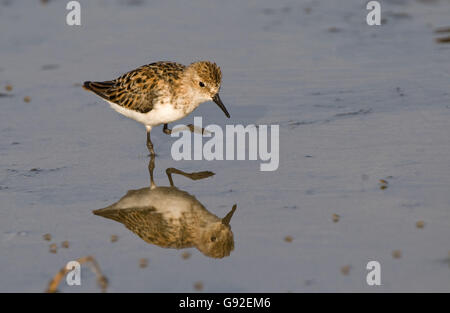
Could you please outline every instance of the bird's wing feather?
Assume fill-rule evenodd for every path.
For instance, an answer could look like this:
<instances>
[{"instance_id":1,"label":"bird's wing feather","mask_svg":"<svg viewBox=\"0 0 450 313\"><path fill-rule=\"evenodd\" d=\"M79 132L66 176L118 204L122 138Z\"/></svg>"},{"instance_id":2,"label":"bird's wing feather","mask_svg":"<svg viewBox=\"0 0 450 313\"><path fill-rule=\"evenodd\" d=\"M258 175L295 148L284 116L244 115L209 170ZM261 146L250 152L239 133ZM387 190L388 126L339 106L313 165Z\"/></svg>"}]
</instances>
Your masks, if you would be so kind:
<instances>
[{"instance_id":1,"label":"bird's wing feather","mask_svg":"<svg viewBox=\"0 0 450 313\"><path fill-rule=\"evenodd\" d=\"M113 206L98 210L94 210L93 213L102 217L114 220L123 224L127 228L137 235L146 242L163 247L178 248L182 248L182 240L180 237L180 227L175 223L171 222L160 213L153 207L137 208L115 209L113 204Z\"/></svg>"},{"instance_id":2,"label":"bird's wing feather","mask_svg":"<svg viewBox=\"0 0 450 313\"><path fill-rule=\"evenodd\" d=\"M104 99L119 105L125 108L143 113L146 113L152 110L155 98L157 98L161 89L161 84L172 85L175 81L180 79L181 75L185 68L183 65L173 62L156 62L136 69L125 74L112 81L96 82L85 82L83 86L86 89L95 93Z\"/></svg>"}]
</instances>

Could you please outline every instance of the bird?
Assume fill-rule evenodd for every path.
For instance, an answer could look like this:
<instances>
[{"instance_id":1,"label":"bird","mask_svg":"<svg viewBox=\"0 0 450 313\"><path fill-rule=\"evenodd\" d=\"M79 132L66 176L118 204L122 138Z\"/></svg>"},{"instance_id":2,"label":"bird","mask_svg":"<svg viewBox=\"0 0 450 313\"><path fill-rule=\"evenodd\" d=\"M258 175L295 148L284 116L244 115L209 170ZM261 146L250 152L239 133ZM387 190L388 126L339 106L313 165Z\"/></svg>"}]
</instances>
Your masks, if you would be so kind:
<instances>
[{"instance_id":1,"label":"bird","mask_svg":"<svg viewBox=\"0 0 450 313\"><path fill-rule=\"evenodd\" d=\"M151 177L152 182L151 186L129 191L117 202L105 208L93 211L93 214L119 222L148 243L162 247L180 249L184 248L195 247L206 256L213 258L222 258L230 255L234 248L234 238L230 223L232 217L236 209L236 203L223 219L210 212L192 195L175 187L173 183L172 174L179 174L194 180L203 179L215 174L209 171L189 173L173 168L168 168L166 172L169 178L170 186L156 186Z\"/></svg>"},{"instance_id":2,"label":"bird","mask_svg":"<svg viewBox=\"0 0 450 313\"><path fill-rule=\"evenodd\" d=\"M194 62L187 66L176 62L168 61L159 61L140 67L128 72L113 80L95 82L89 81L83 82L83 88L94 93L109 103L114 110L127 117L135 120L145 125L147 136L147 147L151 155L155 155L153 144L150 137L150 133L153 127L163 124L163 133L170 135L173 131L168 128L168 124L185 117L198 107L201 103L213 100L229 119L230 115L222 101L219 95L222 77L221 69L217 64L209 61L200 61ZM194 128L191 123L188 128L193 132Z\"/></svg>"}]
</instances>

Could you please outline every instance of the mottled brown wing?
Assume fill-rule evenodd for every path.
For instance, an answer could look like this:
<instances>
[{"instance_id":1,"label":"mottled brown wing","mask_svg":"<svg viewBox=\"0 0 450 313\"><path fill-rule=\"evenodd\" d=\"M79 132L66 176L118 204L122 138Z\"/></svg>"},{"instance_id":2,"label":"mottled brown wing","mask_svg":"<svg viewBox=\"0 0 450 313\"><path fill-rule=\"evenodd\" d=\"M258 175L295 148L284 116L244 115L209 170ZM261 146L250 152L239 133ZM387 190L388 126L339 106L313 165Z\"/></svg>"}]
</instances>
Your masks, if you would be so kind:
<instances>
[{"instance_id":1,"label":"mottled brown wing","mask_svg":"<svg viewBox=\"0 0 450 313\"><path fill-rule=\"evenodd\" d=\"M106 100L117 104L125 108L143 113L147 113L153 109L153 104L158 95L158 91L161 90L161 84L167 84L172 85L174 81L179 79L185 67L183 65L173 62L156 62L139 68L129 72L112 81L96 82L85 82L83 87L95 93Z\"/></svg>"},{"instance_id":2,"label":"mottled brown wing","mask_svg":"<svg viewBox=\"0 0 450 313\"><path fill-rule=\"evenodd\" d=\"M93 92L108 101L119 105L125 108L143 113L146 113L152 110L155 93L151 89L145 88L145 84L140 84L138 78L130 73L124 74L129 78L120 78L112 81L98 82L85 82L83 86L84 88Z\"/></svg>"},{"instance_id":3,"label":"mottled brown wing","mask_svg":"<svg viewBox=\"0 0 450 313\"><path fill-rule=\"evenodd\" d=\"M150 206L145 208L135 208L121 209L107 208L93 211L94 214L122 223L127 228L137 235L142 239L148 243L154 244L162 247L179 248L180 242L180 231L178 227L169 223L163 217L161 213L156 212L155 208Z\"/></svg>"}]
</instances>

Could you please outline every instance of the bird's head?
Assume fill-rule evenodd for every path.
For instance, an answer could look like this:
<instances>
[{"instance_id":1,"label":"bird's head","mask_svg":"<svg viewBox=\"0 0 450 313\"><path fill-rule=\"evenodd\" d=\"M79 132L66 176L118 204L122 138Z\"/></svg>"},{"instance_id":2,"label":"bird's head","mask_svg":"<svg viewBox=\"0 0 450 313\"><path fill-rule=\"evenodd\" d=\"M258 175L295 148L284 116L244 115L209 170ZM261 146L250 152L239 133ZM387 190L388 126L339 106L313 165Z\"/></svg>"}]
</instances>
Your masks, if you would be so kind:
<instances>
[{"instance_id":1,"label":"bird's head","mask_svg":"<svg viewBox=\"0 0 450 313\"><path fill-rule=\"evenodd\" d=\"M236 209L236 205L234 205L231 211L223 218L220 221L212 223L205 228L200 237L197 247L201 252L207 256L217 258L222 258L229 255L234 248L234 241L233 232L231 231L230 222L233 215Z\"/></svg>"},{"instance_id":2,"label":"bird's head","mask_svg":"<svg viewBox=\"0 0 450 313\"><path fill-rule=\"evenodd\" d=\"M222 110L229 119L230 115L221 100L219 96L219 90L220 90L222 74L219 66L214 63L207 61L198 61L200 62L195 62L189 65L186 70L186 75L192 91L194 92L196 98L200 100L200 102L210 101L214 101Z\"/></svg>"}]
</instances>

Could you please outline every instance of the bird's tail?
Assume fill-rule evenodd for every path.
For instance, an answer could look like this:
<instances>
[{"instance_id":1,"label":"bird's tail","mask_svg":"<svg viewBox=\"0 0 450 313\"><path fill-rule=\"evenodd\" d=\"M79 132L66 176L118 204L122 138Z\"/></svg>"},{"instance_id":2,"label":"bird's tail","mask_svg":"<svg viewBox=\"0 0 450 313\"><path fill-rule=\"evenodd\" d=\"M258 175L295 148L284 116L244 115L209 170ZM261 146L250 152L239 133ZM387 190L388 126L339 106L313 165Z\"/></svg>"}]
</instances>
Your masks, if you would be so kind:
<instances>
[{"instance_id":1,"label":"bird's tail","mask_svg":"<svg viewBox=\"0 0 450 313\"><path fill-rule=\"evenodd\" d=\"M121 211L113 208L114 204L110 206L102 209L94 210L92 211L94 215L102 216L102 217L118 221L120 221L119 218L120 218L119 213Z\"/></svg>"},{"instance_id":2,"label":"bird's tail","mask_svg":"<svg viewBox=\"0 0 450 313\"><path fill-rule=\"evenodd\" d=\"M114 86L114 82L113 81L95 82L87 81L83 83L83 88L86 90L93 92L103 98L105 98L108 94L109 89Z\"/></svg>"}]
</instances>

